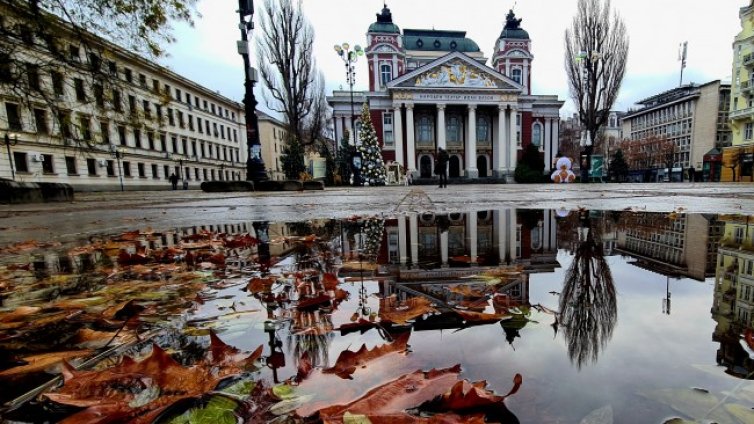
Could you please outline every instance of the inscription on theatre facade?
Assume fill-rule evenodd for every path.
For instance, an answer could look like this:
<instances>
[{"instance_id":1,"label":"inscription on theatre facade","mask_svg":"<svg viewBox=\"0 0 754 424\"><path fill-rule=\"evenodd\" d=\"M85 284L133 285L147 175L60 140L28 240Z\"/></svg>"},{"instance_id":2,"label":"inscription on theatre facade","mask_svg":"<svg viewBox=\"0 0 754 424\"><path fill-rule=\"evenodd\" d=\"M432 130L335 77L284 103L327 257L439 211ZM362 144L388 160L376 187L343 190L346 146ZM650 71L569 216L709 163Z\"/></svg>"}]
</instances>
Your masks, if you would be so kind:
<instances>
[{"instance_id":1,"label":"inscription on theatre facade","mask_svg":"<svg viewBox=\"0 0 754 424\"><path fill-rule=\"evenodd\" d=\"M463 94L441 93L397 93L394 97L396 99L402 99L420 101L449 102L509 102L517 100L515 96L509 95Z\"/></svg>"}]
</instances>

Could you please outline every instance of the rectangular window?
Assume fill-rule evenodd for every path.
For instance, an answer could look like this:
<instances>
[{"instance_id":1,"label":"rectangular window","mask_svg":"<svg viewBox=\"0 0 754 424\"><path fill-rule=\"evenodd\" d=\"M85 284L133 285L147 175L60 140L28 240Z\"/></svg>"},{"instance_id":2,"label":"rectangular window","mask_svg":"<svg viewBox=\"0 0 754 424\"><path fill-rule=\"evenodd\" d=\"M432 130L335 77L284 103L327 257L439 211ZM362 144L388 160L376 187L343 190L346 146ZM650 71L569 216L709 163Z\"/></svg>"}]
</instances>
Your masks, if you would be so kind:
<instances>
[{"instance_id":1,"label":"rectangular window","mask_svg":"<svg viewBox=\"0 0 754 424\"><path fill-rule=\"evenodd\" d=\"M132 70L128 68L124 68L124 74L125 78L128 83L132 83L133 81L133 75Z\"/></svg>"},{"instance_id":2,"label":"rectangular window","mask_svg":"<svg viewBox=\"0 0 754 424\"><path fill-rule=\"evenodd\" d=\"M238 142L237 135L237 131L235 128L233 131L233 140L234 142Z\"/></svg>"},{"instance_id":3,"label":"rectangular window","mask_svg":"<svg viewBox=\"0 0 754 424\"><path fill-rule=\"evenodd\" d=\"M136 100L135 96L129 94L128 99L129 111L131 114L135 114L136 112Z\"/></svg>"},{"instance_id":4,"label":"rectangular window","mask_svg":"<svg viewBox=\"0 0 754 424\"><path fill-rule=\"evenodd\" d=\"M54 170L53 157L51 154L44 154L42 155L43 159L42 166L43 174L54 174Z\"/></svg>"},{"instance_id":5,"label":"rectangular window","mask_svg":"<svg viewBox=\"0 0 754 424\"><path fill-rule=\"evenodd\" d=\"M384 113L383 116L383 142L385 146L393 146L394 142L393 133L393 117L391 113Z\"/></svg>"},{"instance_id":6,"label":"rectangular window","mask_svg":"<svg viewBox=\"0 0 754 424\"><path fill-rule=\"evenodd\" d=\"M184 155L189 155L188 148L187 139L183 138L182 141L182 151Z\"/></svg>"},{"instance_id":7,"label":"rectangular window","mask_svg":"<svg viewBox=\"0 0 754 424\"><path fill-rule=\"evenodd\" d=\"M94 84L93 87L93 92L95 99L95 103L97 107L103 108L105 105L104 96L104 92L103 88L101 84Z\"/></svg>"},{"instance_id":8,"label":"rectangular window","mask_svg":"<svg viewBox=\"0 0 754 424\"><path fill-rule=\"evenodd\" d=\"M115 171L115 164L113 160L107 160L106 163L106 175L109 177L114 177L116 176Z\"/></svg>"},{"instance_id":9,"label":"rectangular window","mask_svg":"<svg viewBox=\"0 0 754 424\"><path fill-rule=\"evenodd\" d=\"M96 176L97 174L97 164L95 159L91 158L86 158L87 164L87 171L89 176Z\"/></svg>"},{"instance_id":10,"label":"rectangular window","mask_svg":"<svg viewBox=\"0 0 754 424\"><path fill-rule=\"evenodd\" d=\"M180 102L182 97L182 94L180 89L176 88L175 91L175 100L176 100Z\"/></svg>"},{"instance_id":11,"label":"rectangular window","mask_svg":"<svg viewBox=\"0 0 754 424\"><path fill-rule=\"evenodd\" d=\"M34 38L33 34L31 30L28 26L25 25L21 25L20 28L19 33L20 31L20 37L23 42L28 45L33 45L34 43Z\"/></svg>"},{"instance_id":12,"label":"rectangular window","mask_svg":"<svg viewBox=\"0 0 754 424\"><path fill-rule=\"evenodd\" d=\"M143 100L142 103L143 108L144 112L144 116L149 119L151 119L151 109L150 102L147 100Z\"/></svg>"},{"instance_id":13,"label":"rectangular window","mask_svg":"<svg viewBox=\"0 0 754 424\"><path fill-rule=\"evenodd\" d=\"M113 89L112 92L112 105L114 110L118 112L122 112L123 111L122 104L121 93L119 90Z\"/></svg>"},{"instance_id":14,"label":"rectangular window","mask_svg":"<svg viewBox=\"0 0 754 424\"><path fill-rule=\"evenodd\" d=\"M175 126L173 111L171 108L168 108L167 111L169 125L174 126Z\"/></svg>"},{"instance_id":15,"label":"rectangular window","mask_svg":"<svg viewBox=\"0 0 754 424\"><path fill-rule=\"evenodd\" d=\"M81 115L79 117L79 125L81 138L84 140L91 140L91 130L90 117Z\"/></svg>"},{"instance_id":16,"label":"rectangular window","mask_svg":"<svg viewBox=\"0 0 754 424\"><path fill-rule=\"evenodd\" d=\"M151 166L152 178L155 179L159 179L158 169L158 165L156 164L152 164Z\"/></svg>"},{"instance_id":17,"label":"rectangular window","mask_svg":"<svg viewBox=\"0 0 754 424\"><path fill-rule=\"evenodd\" d=\"M152 89L154 93L159 93L160 86L160 82L156 79L153 79L152 82Z\"/></svg>"},{"instance_id":18,"label":"rectangular window","mask_svg":"<svg viewBox=\"0 0 754 424\"><path fill-rule=\"evenodd\" d=\"M47 120L47 112L43 109L34 109L34 114L36 129L39 134L49 134L49 126Z\"/></svg>"},{"instance_id":19,"label":"rectangular window","mask_svg":"<svg viewBox=\"0 0 754 424\"><path fill-rule=\"evenodd\" d=\"M138 174L140 178L145 178L146 176L144 163L139 163L137 164Z\"/></svg>"},{"instance_id":20,"label":"rectangular window","mask_svg":"<svg viewBox=\"0 0 754 424\"><path fill-rule=\"evenodd\" d=\"M86 94L84 86L84 82L82 79L76 78L75 77L74 82L76 97L77 100L82 102L86 101Z\"/></svg>"},{"instance_id":21,"label":"rectangular window","mask_svg":"<svg viewBox=\"0 0 754 424\"><path fill-rule=\"evenodd\" d=\"M205 124L206 134L210 135L210 122L207 120L205 120Z\"/></svg>"},{"instance_id":22,"label":"rectangular window","mask_svg":"<svg viewBox=\"0 0 754 424\"><path fill-rule=\"evenodd\" d=\"M58 116L58 120L60 128L60 134L65 138L72 138L71 125L72 124L71 120L70 113L65 111L61 111Z\"/></svg>"},{"instance_id":23,"label":"rectangular window","mask_svg":"<svg viewBox=\"0 0 754 424\"><path fill-rule=\"evenodd\" d=\"M140 131L139 129L135 129L133 130L135 145L135 147L140 148L142 148L141 141L141 136Z\"/></svg>"},{"instance_id":24,"label":"rectangular window","mask_svg":"<svg viewBox=\"0 0 754 424\"><path fill-rule=\"evenodd\" d=\"M123 175L126 177L130 177L132 176L131 171L131 166L130 162L126 161L124 161L122 162L123 170Z\"/></svg>"},{"instance_id":25,"label":"rectangular window","mask_svg":"<svg viewBox=\"0 0 754 424\"><path fill-rule=\"evenodd\" d=\"M208 103L207 100L203 100L203 109L206 111L208 107Z\"/></svg>"},{"instance_id":26,"label":"rectangular window","mask_svg":"<svg viewBox=\"0 0 754 424\"><path fill-rule=\"evenodd\" d=\"M194 131L194 123L193 116L190 114L188 114L188 123L189 129L190 131Z\"/></svg>"},{"instance_id":27,"label":"rectangular window","mask_svg":"<svg viewBox=\"0 0 754 424\"><path fill-rule=\"evenodd\" d=\"M39 66L32 64L26 64L26 71L27 75L28 85L31 90L37 91L41 90L40 89Z\"/></svg>"},{"instance_id":28,"label":"rectangular window","mask_svg":"<svg viewBox=\"0 0 754 424\"><path fill-rule=\"evenodd\" d=\"M744 136L745 140L752 140L752 138L754 134L754 123L746 123L745 128Z\"/></svg>"},{"instance_id":29,"label":"rectangular window","mask_svg":"<svg viewBox=\"0 0 754 424\"><path fill-rule=\"evenodd\" d=\"M28 173L29 171L27 158L27 154L23 152L13 152L13 160L16 172L24 173Z\"/></svg>"},{"instance_id":30,"label":"rectangular window","mask_svg":"<svg viewBox=\"0 0 754 424\"><path fill-rule=\"evenodd\" d=\"M70 45L69 46L69 55L71 60L75 62L79 62L80 60L80 50L78 46Z\"/></svg>"},{"instance_id":31,"label":"rectangular window","mask_svg":"<svg viewBox=\"0 0 754 424\"><path fill-rule=\"evenodd\" d=\"M202 121L200 117L197 117L197 125L198 131L199 133L203 133L203 130Z\"/></svg>"},{"instance_id":32,"label":"rectangular window","mask_svg":"<svg viewBox=\"0 0 754 424\"><path fill-rule=\"evenodd\" d=\"M190 105L191 101L191 95L189 93L185 93L185 102Z\"/></svg>"},{"instance_id":33,"label":"rectangular window","mask_svg":"<svg viewBox=\"0 0 754 424\"><path fill-rule=\"evenodd\" d=\"M66 166L66 170L68 175L77 175L77 166L75 157L71 156L66 156L65 159Z\"/></svg>"},{"instance_id":34,"label":"rectangular window","mask_svg":"<svg viewBox=\"0 0 754 424\"><path fill-rule=\"evenodd\" d=\"M151 132L147 132L147 134L148 148L151 150L155 150L154 138L154 134Z\"/></svg>"},{"instance_id":35,"label":"rectangular window","mask_svg":"<svg viewBox=\"0 0 754 424\"><path fill-rule=\"evenodd\" d=\"M121 125L120 124L117 128L119 140L120 145L125 146L127 146L126 127Z\"/></svg>"},{"instance_id":36,"label":"rectangular window","mask_svg":"<svg viewBox=\"0 0 754 424\"><path fill-rule=\"evenodd\" d=\"M191 144L192 152L193 152L193 156L196 156L197 154L197 145L195 140L192 140Z\"/></svg>"},{"instance_id":37,"label":"rectangular window","mask_svg":"<svg viewBox=\"0 0 754 424\"><path fill-rule=\"evenodd\" d=\"M110 144L110 142L109 123L105 121L101 121L103 122L100 122L100 131L101 135L102 143L106 144Z\"/></svg>"},{"instance_id":38,"label":"rectangular window","mask_svg":"<svg viewBox=\"0 0 754 424\"><path fill-rule=\"evenodd\" d=\"M101 68L101 60L99 56L98 56L94 53L89 53L88 55L88 59L89 65L91 70L95 72L99 72Z\"/></svg>"},{"instance_id":39,"label":"rectangular window","mask_svg":"<svg viewBox=\"0 0 754 424\"><path fill-rule=\"evenodd\" d=\"M224 125L220 125L220 130L221 138L224 139L225 139Z\"/></svg>"},{"instance_id":40,"label":"rectangular window","mask_svg":"<svg viewBox=\"0 0 754 424\"><path fill-rule=\"evenodd\" d=\"M13 131L22 131L23 129L21 119L19 105L12 103L6 103L6 113L8 124L8 128Z\"/></svg>"},{"instance_id":41,"label":"rectangular window","mask_svg":"<svg viewBox=\"0 0 754 424\"><path fill-rule=\"evenodd\" d=\"M177 111L177 116L180 128L185 128L185 123L182 111Z\"/></svg>"},{"instance_id":42,"label":"rectangular window","mask_svg":"<svg viewBox=\"0 0 754 424\"><path fill-rule=\"evenodd\" d=\"M215 104L211 104L211 110L212 114L216 114L216 111Z\"/></svg>"},{"instance_id":43,"label":"rectangular window","mask_svg":"<svg viewBox=\"0 0 754 424\"><path fill-rule=\"evenodd\" d=\"M178 150L177 138L175 137L171 137L172 151L174 153L179 153Z\"/></svg>"},{"instance_id":44,"label":"rectangular window","mask_svg":"<svg viewBox=\"0 0 754 424\"><path fill-rule=\"evenodd\" d=\"M116 76L116 78L118 73L117 69L117 65L115 61L108 61L108 69L111 76Z\"/></svg>"},{"instance_id":45,"label":"rectangular window","mask_svg":"<svg viewBox=\"0 0 754 424\"><path fill-rule=\"evenodd\" d=\"M200 105L200 100L198 96L195 96L194 98L195 102L194 103L195 107L197 107L197 109Z\"/></svg>"},{"instance_id":46,"label":"rectangular window","mask_svg":"<svg viewBox=\"0 0 754 424\"><path fill-rule=\"evenodd\" d=\"M163 165L163 172L164 178L168 178L170 173L169 166L167 165Z\"/></svg>"},{"instance_id":47,"label":"rectangular window","mask_svg":"<svg viewBox=\"0 0 754 424\"><path fill-rule=\"evenodd\" d=\"M167 152L166 135L164 134L160 134L160 143L161 151L166 152Z\"/></svg>"}]
</instances>

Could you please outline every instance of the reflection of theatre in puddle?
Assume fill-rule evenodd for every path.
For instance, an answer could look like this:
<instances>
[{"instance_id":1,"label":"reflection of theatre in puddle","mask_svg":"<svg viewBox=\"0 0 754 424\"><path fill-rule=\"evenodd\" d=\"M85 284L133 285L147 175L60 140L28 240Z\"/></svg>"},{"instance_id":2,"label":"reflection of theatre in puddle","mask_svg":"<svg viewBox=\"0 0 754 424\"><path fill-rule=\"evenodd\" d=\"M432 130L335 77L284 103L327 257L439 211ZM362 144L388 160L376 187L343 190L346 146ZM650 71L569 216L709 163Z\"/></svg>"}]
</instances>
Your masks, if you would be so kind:
<instances>
[{"instance_id":1,"label":"reflection of theatre in puddle","mask_svg":"<svg viewBox=\"0 0 754 424\"><path fill-rule=\"evenodd\" d=\"M754 230L754 217L738 216L721 216L720 220L725 224L723 234L717 254L716 265L714 299L711 311L713 318L717 323L711 339L721 344L717 353L717 363L726 367L726 373L742 378L754 379L754 363L754 291Z\"/></svg>"},{"instance_id":2,"label":"reflection of theatre in puddle","mask_svg":"<svg viewBox=\"0 0 754 424\"><path fill-rule=\"evenodd\" d=\"M467 213L433 214L410 214L385 221L386 236L380 254L389 282L381 285L382 296L394 295L401 301L417 296L428 298L441 312L455 307L478 312L493 312L489 309L490 299L494 309L518 305L529 306L529 273L552 272L561 265L557 261L556 223L554 211L548 210L541 211L490 210ZM470 325L455 314L441 314L416 321L414 329L458 328ZM515 277L505 279L491 292L486 282L470 277L501 269L520 270L512 273Z\"/></svg>"},{"instance_id":3,"label":"reflection of theatre in puddle","mask_svg":"<svg viewBox=\"0 0 754 424\"><path fill-rule=\"evenodd\" d=\"M723 223L717 220L714 215L702 215L680 214L670 217L664 214L650 213L636 214L636 225L629 224L618 231L616 252L636 259L631 264L649 271L673 278L687 277L700 281L715 275L715 259L717 252L717 243L722 235Z\"/></svg>"}]
</instances>

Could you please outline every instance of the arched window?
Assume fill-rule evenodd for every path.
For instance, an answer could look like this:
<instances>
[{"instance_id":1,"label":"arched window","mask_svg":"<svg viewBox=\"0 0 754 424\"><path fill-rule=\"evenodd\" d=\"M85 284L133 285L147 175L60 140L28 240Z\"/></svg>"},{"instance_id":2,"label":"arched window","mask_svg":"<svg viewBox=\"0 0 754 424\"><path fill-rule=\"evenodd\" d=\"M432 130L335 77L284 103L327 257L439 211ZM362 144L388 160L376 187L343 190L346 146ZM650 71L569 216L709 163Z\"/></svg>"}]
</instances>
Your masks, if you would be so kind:
<instances>
[{"instance_id":1,"label":"arched window","mask_svg":"<svg viewBox=\"0 0 754 424\"><path fill-rule=\"evenodd\" d=\"M381 80L381 85L386 86L388 82L392 80L393 79L392 72L392 68L390 64L383 64L380 66Z\"/></svg>"},{"instance_id":2,"label":"arched window","mask_svg":"<svg viewBox=\"0 0 754 424\"><path fill-rule=\"evenodd\" d=\"M424 114L419 116L416 127L416 138L417 144L430 145L434 144L434 121L432 116Z\"/></svg>"},{"instance_id":3,"label":"arched window","mask_svg":"<svg viewBox=\"0 0 754 424\"><path fill-rule=\"evenodd\" d=\"M488 144L490 141L490 121L489 116L481 115L477 117L476 127L477 133L477 142L483 144Z\"/></svg>"},{"instance_id":4,"label":"arched window","mask_svg":"<svg viewBox=\"0 0 754 424\"><path fill-rule=\"evenodd\" d=\"M459 116L455 114L451 114L448 118L446 126L446 139L449 144L460 144L462 141L462 127L461 120Z\"/></svg>"},{"instance_id":5,"label":"arched window","mask_svg":"<svg viewBox=\"0 0 754 424\"><path fill-rule=\"evenodd\" d=\"M535 122L532 127L532 135L531 140L532 144L538 147L542 147L542 125L539 123Z\"/></svg>"},{"instance_id":6,"label":"arched window","mask_svg":"<svg viewBox=\"0 0 754 424\"><path fill-rule=\"evenodd\" d=\"M513 68L511 72L511 78L519 84L522 84L522 70L519 68Z\"/></svg>"}]
</instances>

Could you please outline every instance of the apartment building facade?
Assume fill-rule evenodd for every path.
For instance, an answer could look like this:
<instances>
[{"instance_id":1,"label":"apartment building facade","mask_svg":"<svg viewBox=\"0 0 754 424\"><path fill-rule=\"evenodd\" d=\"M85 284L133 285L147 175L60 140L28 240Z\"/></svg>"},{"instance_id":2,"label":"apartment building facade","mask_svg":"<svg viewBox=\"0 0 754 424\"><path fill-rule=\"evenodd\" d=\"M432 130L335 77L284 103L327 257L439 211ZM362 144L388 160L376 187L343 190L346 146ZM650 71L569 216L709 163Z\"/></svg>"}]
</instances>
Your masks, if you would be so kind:
<instances>
[{"instance_id":1,"label":"apartment building facade","mask_svg":"<svg viewBox=\"0 0 754 424\"><path fill-rule=\"evenodd\" d=\"M54 22L54 37L31 30L23 10L4 3L0 8L2 32L14 49L0 62L0 136L7 140L10 148L0 153L0 177L25 182L51 182L71 184L76 190L146 190L170 188L169 178L173 173L191 188L197 188L202 181L245 179L246 141L244 106L155 63L92 34L75 34L61 21Z\"/></svg>"}]
</instances>

